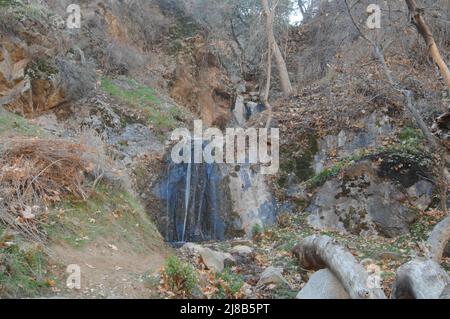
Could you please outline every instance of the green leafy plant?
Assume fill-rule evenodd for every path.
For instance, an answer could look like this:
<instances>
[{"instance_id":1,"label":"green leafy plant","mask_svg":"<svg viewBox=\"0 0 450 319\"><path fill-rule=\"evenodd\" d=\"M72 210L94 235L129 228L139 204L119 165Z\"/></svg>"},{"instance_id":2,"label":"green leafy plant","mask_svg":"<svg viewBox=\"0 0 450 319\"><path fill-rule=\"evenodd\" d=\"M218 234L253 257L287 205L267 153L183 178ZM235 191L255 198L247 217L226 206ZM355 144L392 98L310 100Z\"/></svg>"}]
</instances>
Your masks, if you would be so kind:
<instances>
[{"instance_id":1,"label":"green leafy plant","mask_svg":"<svg viewBox=\"0 0 450 319\"><path fill-rule=\"evenodd\" d=\"M192 266L182 261L176 256L171 256L167 258L164 270L164 276L169 287L175 292L179 294L190 296L198 283L198 279L196 274Z\"/></svg>"},{"instance_id":2,"label":"green leafy plant","mask_svg":"<svg viewBox=\"0 0 450 319\"><path fill-rule=\"evenodd\" d=\"M245 282L244 281L241 275L236 274L227 268L222 273L216 274L216 279L218 283L218 291L216 295L218 299L226 299L237 298L240 291Z\"/></svg>"}]
</instances>

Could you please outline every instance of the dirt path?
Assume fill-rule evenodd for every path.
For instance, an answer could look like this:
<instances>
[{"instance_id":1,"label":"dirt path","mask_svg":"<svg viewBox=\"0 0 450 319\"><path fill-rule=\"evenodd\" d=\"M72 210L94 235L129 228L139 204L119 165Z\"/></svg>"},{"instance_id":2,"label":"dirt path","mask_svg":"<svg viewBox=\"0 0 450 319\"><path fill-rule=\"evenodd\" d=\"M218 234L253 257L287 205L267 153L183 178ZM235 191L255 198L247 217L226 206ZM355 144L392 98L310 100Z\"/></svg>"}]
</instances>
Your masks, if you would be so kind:
<instances>
[{"instance_id":1,"label":"dirt path","mask_svg":"<svg viewBox=\"0 0 450 319\"><path fill-rule=\"evenodd\" d=\"M159 281L154 275L160 270L168 253L164 247L157 251L150 250L145 253L135 253L128 245L109 243L103 240L91 243L80 249L65 245L56 245L51 248L51 258L55 266L55 275L60 278L62 289L56 293L56 297L69 298L118 298L123 299L146 298L158 298L157 288ZM81 269L81 290L71 290L65 287L65 280L69 274L64 273L66 266L77 263Z\"/></svg>"}]
</instances>

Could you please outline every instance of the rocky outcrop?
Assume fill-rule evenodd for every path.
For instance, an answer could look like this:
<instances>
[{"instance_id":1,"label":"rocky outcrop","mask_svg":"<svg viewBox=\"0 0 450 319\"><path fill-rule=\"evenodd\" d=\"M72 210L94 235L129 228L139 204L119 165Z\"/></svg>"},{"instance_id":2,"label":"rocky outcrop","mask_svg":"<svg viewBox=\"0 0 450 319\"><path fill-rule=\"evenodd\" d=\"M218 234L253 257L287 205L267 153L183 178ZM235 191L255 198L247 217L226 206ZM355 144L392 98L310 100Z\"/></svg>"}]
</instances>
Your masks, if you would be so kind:
<instances>
[{"instance_id":1,"label":"rocky outcrop","mask_svg":"<svg viewBox=\"0 0 450 319\"><path fill-rule=\"evenodd\" d=\"M328 181L320 188L314 197L308 209L310 215L307 221L314 227L320 229L331 229L361 235L374 235L379 234L389 237L397 236L408 232L409 226L416 218L417 211L411 208L411 204L427 208L431 202L432 184L423 180L419 180L407 189L392 179L381 177L379 169L375 164L368 160L354 165L343 172L342 176Z\"/></svg>"},{"instance_id":2,"label":"rocky outcrop","mask_svg":"<svg viewBox=\"0 0 450 319\"><path fill-rule=\"evenodd\" d=\"M25 69L30 61L25 45L22 44L20 40L16 38L8 39L4 36L0 36L0 105L3 105L10 109L24 112L32 110L33 105L30 79L25 77Z\"/></svg>"},{"instance_id":3,"label":"rocky outcrop","mask_svg":"<svg viewBox=\"0 0 450 319\"><path fill-rule=\"evenodd\" d=\"M356 154L358 150L362 150L382 144L383 139L387 137L393 133L394 129L391 118L386 115L376 112L356 120L353 128L341 130L338 134L328 135L323 138L319 141L319 149L317 153L314 157L313 165L315 173L317 174L323 171L325 167L330 166L332 158L344 158Z\"/></svg>"},{"instance_id":4,"label":"rocky outcrop","mask_svg":"<svg viewBox=\"0 0 450 319\"><path fill-rule=\"evenodd\" d=\"M230 119L233 100L233 86L227 75L225 70L221 67L219 59L211 52L208 50L208 46L203 37L199 36L188 41L191 41L192 51L186 53L179 56L177 66L173 76L173 83L171 89L171 95L174 100L190 108L193 112L198 114L207 126L213 126L223 127L226 122Z\"/></svg>"},{"instance_id":5,"label":"rocky outcrop","mask_svg":"<svg viewBox=\"0 0 450 319\"><path fill-rule=\"evenodd\" d=\"M228 172L228 185L231 198L233 213L234 213L233 228L237 231L243 232L248 236L252 235L253 228L256 224L262 227L275 223L276 219L276 208L273 195L265 181L265 177L248 165L241 165L238 170Z\"/></svg>"},{"instance_id":6,"label":"rocky outcrop","mask_svg":"<svg viewBox=\"0 0 450 319\"><path fill-rule=\"evenodd\" d=\"M55 108L65 103L73 101L88 95L90 90L95 87L95 76L94 69L90 66L84 65L81 57L65 57L69 52L70 45L66 47L48 39L42 42L42 35L32 28L21 31L20 38L13 35L0 35L0 104L11 111L19 113L28 117L33 117ZM46 32L54 32L49 25ZM80 60L69 60L72 58Z\"/></svg>"}]
</instances>

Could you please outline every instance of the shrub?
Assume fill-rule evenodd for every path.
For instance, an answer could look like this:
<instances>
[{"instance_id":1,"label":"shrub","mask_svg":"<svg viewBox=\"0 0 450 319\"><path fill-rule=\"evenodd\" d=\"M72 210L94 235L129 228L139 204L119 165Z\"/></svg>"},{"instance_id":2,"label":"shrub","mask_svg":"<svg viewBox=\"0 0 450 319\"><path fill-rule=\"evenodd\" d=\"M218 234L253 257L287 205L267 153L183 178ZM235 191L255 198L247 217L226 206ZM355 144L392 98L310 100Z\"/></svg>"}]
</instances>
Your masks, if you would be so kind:
<instances>
[{"instance_id":1,"label":"shrub","mask_svg":"<svg viewBox=\"0 0 450 319\"><path fill-rule=\"evenodd\" d=\"M259 238L263 232L263 227L259 224L257 223L253 225L251 231L253 239L255 240L259 239Z\"/></svg>"},{"instance_id":2,"label":"shrub","mask_svg":"<svg viewBox=\"0 0 450 319\"><path fill-rule=\"evenodd\" d=\"M218 287L217 297L221 299L227 299L238 298L241 289L244 284L243 276L233 273L230 269L226 269L221 273L216 275Z\"/></svg>"},{"instance_id":3,"label":"shrub","mask_svg":"<svg viewBox=\"0 0 450 319\"><path fill-rule=\"evenodd\" d=\"M171 290L178 294L186 296L190 296L195 287L197 286L198 280L197 276L192 266L182 261L176 256L170 256L166 261L164 273L165 281L169 286Z\"/></svg>"}]
</instances>

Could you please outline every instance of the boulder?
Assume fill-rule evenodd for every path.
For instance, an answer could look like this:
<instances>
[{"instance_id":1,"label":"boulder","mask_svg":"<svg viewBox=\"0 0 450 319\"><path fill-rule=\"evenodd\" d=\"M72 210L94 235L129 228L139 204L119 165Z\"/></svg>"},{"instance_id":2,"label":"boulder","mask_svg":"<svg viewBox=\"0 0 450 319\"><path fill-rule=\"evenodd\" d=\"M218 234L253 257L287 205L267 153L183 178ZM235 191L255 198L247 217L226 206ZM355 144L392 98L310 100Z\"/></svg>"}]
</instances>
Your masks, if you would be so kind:
<instances>
[{"instance_id":1,"label":"boulder","mask_svg":"<svg viewBox=\"0 0 450 319\"><path fill-rule=\"evenodd\" d=\"M333 274L329 269L323 269L318 271L312 275L307 283L301 290L297 295L296 299L350 299L350 297L342 285L339 281Z\"/></svg>"},{"instance_id":2,"label":"boulder","mask_svg":"<svg viewBox=\"0 0 450 319\"><path fill-rule=\"evenodd\" d=\"M384 138L391 136L394 130L393 122L390 117L380 112L374 112L359 119L353 118L353 127L359 127L364 129L347 129L341 130L338 134L328 135L319 140L319 151L315 154L313 166L316 174L320 173L328 166L333 164L333 159L337 157L339 159L348 157L358 153L358 151L362 150L382 144Z\"/></svg>"},{"instance_id":3,"label":"boulder","mask_svg":"<svg viewBox=\"0 0 450 319\"><path fill-rule=\"evenodd\" d=\"M234 264L234 259L229 253L219 252L212 250L208 248L202 248L199 252L202 260L205 265L209 269L214 272L219 273L223 271L226 265L228 266Z\"/></svg>"},{"instance_id":4,"label":"boulder","mask_svg":"<svg viewBox=\"0 0 450 319\"><path fill-rule=\"evenodd\" d=\"M187 251L191 253L199 255L203 263L206 267L214 272L219 273L223 271L225 267L235 265L235 260L231 254L223 252L216 251L206 247L204 247L198 244L192 243L185 243L181 248L181 250Z\"/></svg>"},{"instance_id":5,"label":"boulder","mask_svg":"<svg viewBox=\"0 0 450 319\"><path fill-rule=\"evenodd\" d=\"M289 284L283 276L282 274L283 270L282 268L273 267L271 266L264 270L264 271L261 275L257 285L260 288L264 286L273 284L274 285L283 285L288 287L290 286Z\"/></svg>"},{"instance_id":6,"label":"boulder","mask_svg":"<svg viewBox=\"0 0 450 319\"><path fill-rule=\"evenodd\" d=\"M309 224L318 229L332 229L357 235L383 235L387 237L393 237L407 233L410 225L416 218L416 212L410 208L409 197L406 193L406 189L393 180L379 176L374 165L371 161L362 161L345 170L342 175L326 182L317 192L307 210L311 213L308 219Z\"/></svg>"},{"instance_id":7,"label":"boulder","mask_svg":"<svg viewBox=\"0 0 450 319\"><path fill-rule=\"evenodd\" d=\"M231 252L231 254L240 256L245 257L250 257L254 252L252 248L248 246L240 245L233 247L230 252Z\"/></svg>"},{"instance_id":8,"label":"boulder","mask_svg":"<svg viewBox=\"0 0 450 319\"><path fill-rule=\"evenodd\" d=\"M413 205L419 209L419 210L423 210L427 209L430 205L432 201L433 190L434 186L430 181L420 180L408 189L407 192L411 199Z\"/></svg>"}]
</instances>

